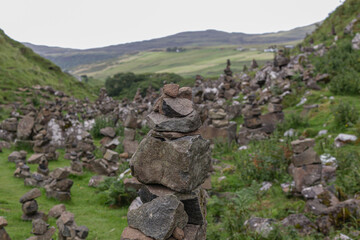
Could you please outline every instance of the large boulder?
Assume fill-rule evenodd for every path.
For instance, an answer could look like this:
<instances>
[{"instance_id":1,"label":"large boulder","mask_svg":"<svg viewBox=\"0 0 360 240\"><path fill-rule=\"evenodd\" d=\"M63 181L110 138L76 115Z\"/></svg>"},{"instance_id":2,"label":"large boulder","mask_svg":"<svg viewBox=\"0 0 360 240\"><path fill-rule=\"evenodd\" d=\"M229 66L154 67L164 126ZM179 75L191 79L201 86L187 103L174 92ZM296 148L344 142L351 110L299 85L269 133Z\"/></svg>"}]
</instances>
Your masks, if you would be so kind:
<instances>
[{"instance_id":1,"label":"large boulder","mask_svg":"<svg viewBox=\"0 0 360 240\"><path fill-rule=\"evenodd\" d=\"M37 188L35 188L31 190L22 196L19 201L20 203L24 203L28 201L30 201L37 198L41 196L41 191Z\"/></svg>"},{"instance_id":2,"label":"large boulder","mask_svg":"<svg viewBox=\"0 0 360 240\"><path fill-rule=\"evenodd\" d=\"M188 217L184 209L184 205L173 195L167 195L163 197L159 197L149 202L144 204L138 208L134 210L129 211L127 216L128 218L128 225L133 228L137 229L143 233L147 236L151 237L157 240L164 240L169 238L172 234L176 227L183 229L186 225L188 221Z\"/></svg>"},{"instance_id":3,"label":"large boulder","mask_svg":"<svg viewBox=\"0 0 360 240\"><path fill-rule=\"evenodd\" d=\"M35 119L32 117L28 115L24 117L19 121L17 128L17 138L24 140L27 140L30 136L32 132L32 129L35 123Z\"/></svg>"},{"instance_id":4,"label":"large boulder","mask_svg":"<svg viewBox=\"0 0 360 240\"><path fill-rule=\"evenodd\" d=\"M149 136L143 139L131 160L130 164L132 171L132 175L145 184L160 184L179 192L190 192L198 186L203 183L209 170L211 159L209 149L210 143L197 134L196 136L189 136L169 141L165 141Z\"/></svg>"},{"instance_id":5,"label":"large boulder","mask_svg":"<svg viewBox=\"0 0 360 240\"><path fill-rule=\"evenodd\" d=\"M200 117L197 111L193 111L193 112L186 116L187 117L177 118L171 118L163 115L159 113L153 112L147 116L147 121L150 127L156 131L179 132L185 133L192 132L196 130L201 126L201 122Z\"/></svg>"}]
</instances>

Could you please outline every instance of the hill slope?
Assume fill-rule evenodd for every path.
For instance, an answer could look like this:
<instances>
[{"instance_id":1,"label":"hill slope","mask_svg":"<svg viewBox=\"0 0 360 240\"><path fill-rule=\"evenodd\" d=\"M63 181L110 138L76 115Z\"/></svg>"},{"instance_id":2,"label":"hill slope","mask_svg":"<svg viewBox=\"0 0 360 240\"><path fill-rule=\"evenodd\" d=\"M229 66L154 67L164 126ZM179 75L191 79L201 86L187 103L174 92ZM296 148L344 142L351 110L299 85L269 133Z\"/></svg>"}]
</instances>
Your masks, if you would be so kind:
<instances>
[{"instance_id":1,"label":"hill slope","mask_svg":"<svg viewBox=\"0 0 360 240\"><path fill-rule=\"evenodd\" d=\"M87 86L68 74L64 73L58 66L46 59L34 53L31 49L26 47L22 44L11 39L0 28L0 83L1 87L0 102L4 102L9 101L12 96L11 91L20 87L30 87L34 85L48 85L58 90L64 91L65 93L77 96L91 96Z\"/></svg>"},{"instance_id":2,"label":"hill slope","mask_svg":"<svg viewBox=\"0 0 360 240\"><path fill-rule=\"evenodd\" d=\"M122 55L155 49L163 49L169 47L202 46L231 45L256 44L272 44L300 40L304 38L306 34L312 32L315 28L315 24L298 28L288 31L282 31L275 33L256 34L234 33L230 33L213 30L189 32L185 32L161 38L138 42L115 45L106 47L83 50L64 48L41 46L34 45L29 43L23 43L27 46L31 48L40 55L49 59L64 69L70 69L77 66L85 64L90 64L115 58Z\"/></svg>"}]
</instances>

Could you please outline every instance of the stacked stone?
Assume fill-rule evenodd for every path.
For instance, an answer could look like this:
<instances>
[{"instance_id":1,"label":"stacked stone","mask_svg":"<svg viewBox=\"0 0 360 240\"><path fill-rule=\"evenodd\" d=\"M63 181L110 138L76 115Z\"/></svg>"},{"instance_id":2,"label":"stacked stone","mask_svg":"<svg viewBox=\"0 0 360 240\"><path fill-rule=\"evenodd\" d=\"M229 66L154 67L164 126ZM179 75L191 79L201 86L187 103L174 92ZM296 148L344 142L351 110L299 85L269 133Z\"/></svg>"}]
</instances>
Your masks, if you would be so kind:
<instances>
[{"instance_id":1,"label":"stacked stone","mask_svg":"<svg viewBox=\"0 0 360 240\"><path fill-rule=\"evenodd\" d=\"M47 179L47 183L45 186L46 194L48 198L54 198L60 201L67 201L71 200L71 193L70 191L73 184L73 181L67 178L68 177L70 173L67 169L63 168L58 168L51 172L48 181Z\"/></svg>"},{"instance_id":2,"label":"stacked stone","mask_svg":"<svg viewBox=\"0 0 360 240\"><path fill-rule=\"evenodd\" d=\"M225 75L224 78L222 85L221 89L220 87L219 97L223 97L228 100L233 98L233 96L235 96L237 92L235 88L236 86L236 82L234 81L233 74L230 68L231 64L229 59L228 58L226 67L224 70Z\"/></svg>"},{"instance_id":3,"label":"stacked stone","mask_svg":"<svg viewBox=\"0 0 360 240\"><path fill-rule=\"evenodd\" d=\"M296 140L291 143L293 150L294 154L292 158L292 165L290 169L295 182L295 192L300 193L304 188L316 185L321 182L322 174L322 166L320 158L314 150L313 148L315 145L315 139L309 139Z\"/></svg>"},{"instance_id":4,"label":"stacked stone","mask_svg":"<svg viewBox=\"0 0 360 240\"><path fill-rule=\"evenodd\" d=\"M39 131L33 138L34 142L34 146L33 149L35 153L33 156L34 156L34 161L35 161L43 156L45 156L47 160L57 160L59 156L59 155L56 151L56 146L52 145L51 142L51 136L49 136L47 131L43 129L44 130ZM39 162L35 162L33 163L37 163Z\"/></svg>"},{"instance_id":5,"label":"stacked stone","mask_svg":"<svg viewBox=\"0 0 360 240\"><path fill-rule=\"evenodd\" d=\"M88 235L89 231L89 229L85 226L77 226L74 219L74 214L70 212L64 211L61 215L56 222L57 226L58 226L59 232L58 239L60 240L77 239L79 240L86 239Z\"/></svg>"},{"instance_id":6,"label":"stacked stone","mask_svg":"<svg viewBox=\"0 0 360 240\"><path fill-rule=\"evenodd\" d=\"M21 161L16 164L16 169L14 173L14 177L19 178L23 178L25 179L30 177L31 176L30 167L23 162L22 163Z\"/></svg>"},{"instance_id":7,"label":"stacked stone","mask_svg":"<svg viewBox=\"0 0 360 240\"><path fill-rule=\"evenodd\" d=\"M22 220L27 221L31 221L35 219L46 219L46 215L43 213L38 211L38 205L36 200L35 199L41 196L41 192L39 189L35 188L33 189L22 196L19 201L22 205L22 212L23 210Z\"/></svg>"},{"instance_id":8,"label":"stacked stone","mask_svg":"<svg viewBox=\"0 0 360 240\"><path fill-rule=\"evenodd\" d=\"M0 217L0 239L3 240L11 240L10 236L9 236L4 227L6 227L8 224L5 218L1 216Z\"/></svg>"},{"instance_id":9,"label":"stacked stone","mask_svg":"<svg viewBox=\"0 0 360 240\"><path fill-rule=\"evenodd\" d=\"M241 128L238 135L238 143L241 145L246 145L252 140L260 140L264 139L268 136L267 135L264 131L263 127L263 123L261 117L261 110L255 102L256 95L252 94L248 96L248 101L243 110L242 110L244 117L244 127Z\"/></svg>"},{"instance_id":10,"label":"stacked stone","mask_svg":"<svg viewBox=\"0 0 360 240\"><path fill-rule=\"evenodd\" d=\"M128 226L123 233L121 239L206 239L206 191L202 189L201 185L208 175L211 162L209 143L200 136L198 130L201 125L200 117L194 109L190 88L180 88L175 84L166 84L163 89L163 94L157 101L152 112L148 117L148 124L152 129L142 141L130 162L132 174L143 185L138 192L143 205L135 207L131 207L128 213Z\"/></svg>"},{"instance_id":11,"label":"stacked stone","mask_svg":"<svg viewBox=\"0 0 360 240\"><path fill-rule=\"evenodd\" d=\"M270 112L266 114L261 116L262 124L263 122L264 131L269 134L273 132L276 128L277 125L284 120L284 114L282 111L283 108L281 103L282 99L279 97L272 97L268 105L268 110Z\"/></svg>"},{"instance_id":12,"label":"stacked stone","mask_svg":"<svg viewBox=\"0 0 360 240\"><path fill-rule=\"evenodd\" d=\"M8 161L11 162L17 163L21 162L26 163L26 160L27 152L23 150L19 151L15 151L11 153L8 157Z\"/></svg>"},{"instance_id":13,"label":"stacked stone","mask_svg":"<svg viewBox=\"0 0 360 240\"><path fill-rule=\"evenodd\" d=\"M102 159L100 159L96 160L91 163L91 170L96 173L102 175L110 176L114 176L116 175L119 168L119 155L117 152L107 149Z\"/></svg>"},{"instance_id":14,"label":"stacked stone","mask_svg":"<svg viewBox=\"0 0 360 240\"><path fill-rule=\"evenodd\" d=\"M125 139L123 141L124 152L129 154L130 158L135 152L139 144L138 143L135 139L136 133L136 129L138 125L138 119L134 110L131 110L125 119L124 124L125 127L124 132Z\"/></svg>"},{"instance_id":15,"label":"stacked stone","mask_svg":"<svg viewBox=\"0 0 360 240\"><path fill-rule=\"evenodd\" d=\"M225 140L230 142L234 140L236 140L236 134L237 126L236 122L230 122L227 118L228 116L224 109L221 108L217 109L213 108L208 111L209 125L205 126L205 125L200 128L201 135L206 139L216 139Z\"/></svg>"},{"instance_id":16,"label":"stacked stone","mask_svg":"<svg viewBox=\"0 0 360 240\"><path fill-rule=\"evenodd\" d=\"M54 239L52 237L54 234L56 230L55 227L50 227L49 229L49 224L47 224L44 220L40 219L36 219L32 221L33 228L32 229L32 234L36 235L26 239L29 240L50 240Z\"/></svg>"},{"instance_id":17,"label":"stacked stone","mask_svg":"<svg viewBox=\"0 0 360 240\"><path fill-rule=\"evenodd\" d=\"M0 139L2 139L6 141L11 142L16 138L17 125L18 123L16 118L8 118L3 121L0 126L1 130L0 131Z\"/></svg>"},{"instance_id":18,"label":"stacked stone","mask_svg":"<svg viewBox=\"0 0 360 240\"><path fill-rule=\"evenodd\" d=\"M71 172L71 174L78 175L82 175L83 173L83 164L80 158L79 153L78 155L75 151L71 151L73 152L70 152L70 156L71 164L70 168L67 170Z\"/></svg>"}]
</instances>

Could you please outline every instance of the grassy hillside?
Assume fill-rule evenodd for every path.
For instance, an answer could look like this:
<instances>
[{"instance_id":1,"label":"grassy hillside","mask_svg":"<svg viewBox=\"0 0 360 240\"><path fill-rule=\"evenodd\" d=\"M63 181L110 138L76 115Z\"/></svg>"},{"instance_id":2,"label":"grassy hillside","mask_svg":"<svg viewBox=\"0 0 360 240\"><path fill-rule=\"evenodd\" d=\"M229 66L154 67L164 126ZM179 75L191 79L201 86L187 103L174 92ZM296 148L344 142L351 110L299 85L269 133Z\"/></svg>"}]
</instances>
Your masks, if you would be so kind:
<instances>
[{"instance_id":1,"label":"grassy hillside","mask_svg":"<svg viewBox=\"0 0 360 240\"><path fill-rule=\"evenodd\" d=\"M227 59L231 59L233 72L240 72L245 64L249 65L252 59L256 59L259 63L263 63L273 58L273 53L263 53L264 46L254 46L258 50L248 50L240 51L236 50L236 46L221 46L219 47L189 48L184 52L168 52L164 51L152 52L142 52L135 54L122 56L114 60L108 61L101 63L79 66L71 72L77 75L86 74L100 80L104 80L108 76L121 72L126 72L130 71L135 73L139 73L156 72L154 73L170 72L178 74L185 77L193 77L197 74L205 76L217 76L222 73Z\"/></svg>"},{"instance_id":2,"label":"grassy hillside","mask_svg":"<svg viewBox=\"0 0 360 240\"><path fill-rule=\"evenodd\" d=\"M63 72L59 67L35 53L31 49L26 47L22 44L11 39L0 29L0 83L1 87L0 102L4 102L11 101L15 94L10 94L12 90L21 87L30 87L34 85L49 85L58 90L64 91L65 93L79 97L87 96L93 98L87 86L71 76Z\"/></svg>"},{"instance_id":3,"label":"grassy hillside","mask_svg":"<svg viewBox=\"0 0 360 240\"><path fill-rule=\"evenodd\" d=\"M161 38L137 42L116 45L100 48L89 49L83 50L63 48L42 46L39 46L27 43L24 44L31 48L40 55L49 59L64 69L68 70L80 65L91 64L117 58L122 55L131 54L138 52L147 51L157 49L163 49L169 47L209 46L230 45L259 44L273 44L301 40L305 37L306 33L311 33L315 28L315 24L297 28L289 31L282 31L275 33L254 34L236 33L229 33L220 31L212 30L188 32L184 32Z\"/></svg>"},{"instance_id":4,"label":"grassy hillside","mask_svg":"<svg viewBox=\"0 0 360 240\"><path fill-rule=\"evenodd\" d=\"M340 39L344 37L344 30L347 25L360 14L360 1L356 0L346 0L343 4L339 6L336 10L329 15L329 16L311 35L307 36L304 42L306 44L308 44L310 39L313 39L315 44L324 43L328 45L332 43L334 39L334 35L332 35L332 27L334 27L336 34ZM354 29L355 33L360 31L360 20L355 24Z\"/></svg>"}]
</instances>

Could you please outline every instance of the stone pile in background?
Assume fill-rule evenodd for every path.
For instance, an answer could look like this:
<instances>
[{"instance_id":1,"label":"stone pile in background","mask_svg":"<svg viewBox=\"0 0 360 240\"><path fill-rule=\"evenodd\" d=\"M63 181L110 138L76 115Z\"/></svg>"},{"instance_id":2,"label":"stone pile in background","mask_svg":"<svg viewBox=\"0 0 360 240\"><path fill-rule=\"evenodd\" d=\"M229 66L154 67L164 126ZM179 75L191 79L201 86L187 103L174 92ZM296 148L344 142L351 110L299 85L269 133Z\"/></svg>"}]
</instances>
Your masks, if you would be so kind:
<instances>
[{"instance_id":1,"label":"stone pile in background","mask_svg":"<svg viewBox=\"0 0 360 240\"><path fill-rule=\"evenodd\" d=\"M35 219L42 219L46 220L47 216L43 213L38 211L38 204L36 200L35 199L41 196L41 192L38 188L34 188L22 196L19 201L22 205L22 209L23 213L21 219L25 221L31 221Z\"/></svg>"},{"instance_id":2,"label":"stone pile in background","mask_svg":"<svg viewBox=\"0 0 360 240\"><path fill-rule=\"evenodd\" d=\"M70 191L73 184L73 181L67 178L68 177L70 173L67 169L63 168L56 168L55 170L51 172L48 181L47 179L47 183L44 187L46 191L46 194L48 198L54 198L60 201L67 201L71 200L71 195Z\"/></svg>"},{"instance_id":3,"label":"stone pile in background","mask_svg":"<svg viewBox=\"0 0 360 240\"><path fill-rule=\"evenodd\" d=\"M77 239L79 240L86 239L88 235L89 231L89 229L85 226L79 226L75 223L74 214L70 212L64 211L61 215L56 222L57 226L59 230L58 239L60 240Z\"/></svg>"},{"instance_id":4,"label":"stone pile in background","mask_svg":"<svg viewBox=\"0 0 360 240\"><path fill-rule=\"evenodd\" d=\"M26 240L50 240L54 239L51 237L55 234L56 230L55 227L50 227L49 229L49 224L47 224L44 220L40 219L36 219L32 221L32 234L34 234L35 235L31 237Z\"/></svg>"},{"instance_id":5,"label":"stone pile in background","mask_svg":"<svg viewBox=\"0 0 360 240\"><path fill-rule=\"evenodd\" d=\"M200 116L194 108L191 95L191 88L180 88L175 84L166 84L163 89L163 94L157 101L148 117L148 123L152 129L139 145L130 162L132 174L142 185L138 192L140 199L128 209L128 226L124 231L121 239L206 239L206 192L201 186L207 177L211 163L209 143L201 137L198 130L201 125Z\"/></svg>"},{"instance_id":6,"label":"stone pile in background","mask_svg":"<svg viewBox=\"0 0 360 240\"><path fill-rule=\"evenodd\" d=\"M5 228L8 224L5 218L1 216L0 217L0 239L3 240L11 240L10 236L8 234L5 229Z\"/></svg>"}]
</instances>

